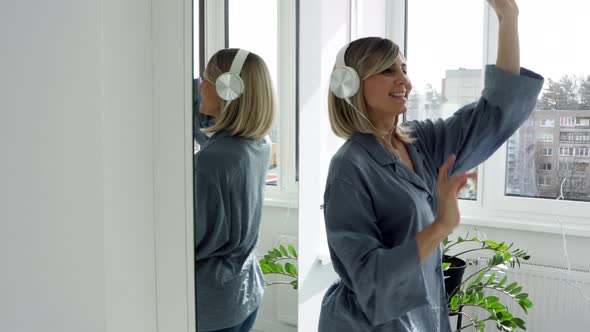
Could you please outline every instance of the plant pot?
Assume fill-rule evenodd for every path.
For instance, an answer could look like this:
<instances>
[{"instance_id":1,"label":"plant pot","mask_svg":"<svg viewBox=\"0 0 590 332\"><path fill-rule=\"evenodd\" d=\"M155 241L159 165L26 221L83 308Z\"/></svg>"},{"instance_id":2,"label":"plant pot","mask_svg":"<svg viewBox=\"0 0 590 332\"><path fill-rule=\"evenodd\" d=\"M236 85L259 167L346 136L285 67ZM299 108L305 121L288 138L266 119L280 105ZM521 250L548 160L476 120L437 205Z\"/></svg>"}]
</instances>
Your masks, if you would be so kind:
<instances>
[{"instance_id":1,"label":"plant pot","mask_svg":"<svg viewBox=\"0 0 590 332\"><path fill-rule=\"evenodd\" d=\"M465 261L459 258L455 257L451 259L451 256L445 255L442 262L451 263L451 266L446 270L444 272L445 279L444 280L447 297L450 297L450 293L454 290L461 284L464 272L467 265Z\"/></svg>"}]
</instances>

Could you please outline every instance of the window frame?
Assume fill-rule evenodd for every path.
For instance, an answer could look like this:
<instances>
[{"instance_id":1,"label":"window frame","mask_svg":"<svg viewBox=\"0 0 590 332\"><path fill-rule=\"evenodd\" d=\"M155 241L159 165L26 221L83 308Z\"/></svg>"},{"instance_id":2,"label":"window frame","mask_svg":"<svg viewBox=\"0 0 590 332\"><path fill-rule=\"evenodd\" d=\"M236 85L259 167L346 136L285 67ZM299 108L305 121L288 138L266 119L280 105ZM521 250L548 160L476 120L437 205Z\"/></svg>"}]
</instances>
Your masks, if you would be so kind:
<instances>
[{"instance_id":1,"label":"window frame","mask_svg":"<svg viewBox=\"0 0 590 332\"><path fill-rule=\"evenodd\" d=\"M278 149L277 153L278 169L278 178L276 186L266 185L264 206L296 208L298 203L298 108L298 40L299 0L294 1L279 1L277 5L278 38L277 61L277 113L276 122L278 126ZM207 0L205 23L214 22L214 28L208 30L205 36L206 59L210 58L217 50L229 47L229 33L228 29L229 7L229 1Z\"/></svg>"},{"instance_id":2,"label":"window frame","mask_svg":"<svg viewBox=\"0 0 590 332\"><path fill-rule=\"evenodd\" d=\"M558 201L554 199L530 198L505 195L507 143L504 143L489 159L479 166L478 189L478 204L471 202L460 201L459 205L461 210L462 220L464 224L543 232L552 233L562 233L572 235L590 237L590 222L588 218L590 214L590 202L574 201ZM498 22L494 12L488 6L484 6L484 65L495 63L498 41ZM575 127L575 119L571 118L571 128ZM560 116L560 124L563 122ZM480 189L483 195L479 195ZM480 186L479 181L483 182Z\"/></svg>"}]
</instances>

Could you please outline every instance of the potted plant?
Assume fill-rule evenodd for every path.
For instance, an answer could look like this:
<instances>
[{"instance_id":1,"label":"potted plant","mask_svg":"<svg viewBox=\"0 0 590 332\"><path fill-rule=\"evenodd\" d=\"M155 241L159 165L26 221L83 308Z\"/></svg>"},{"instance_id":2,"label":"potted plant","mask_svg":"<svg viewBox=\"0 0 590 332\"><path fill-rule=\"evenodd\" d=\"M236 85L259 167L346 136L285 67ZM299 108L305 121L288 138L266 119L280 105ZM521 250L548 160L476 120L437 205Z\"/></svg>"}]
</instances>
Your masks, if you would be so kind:
<instances>
[{"instance_id":1,"label":"potted plant","mask_svg":"<svg viewBox=\"0 0 590 332\"><path fill-rule=\"evenodd\" d=\"M526 331L525 323L522 319L513 315L502 301L507 299L517 302L525 314L528 314L528 309L532 307L532 303L528 296L516 282L509 282L506 276L502 276L505 270L520 265L520 260L526 260L530 258L526 250L520 249L512 249L514 243L497 242L490 240L481 240L476 236L470 237L468 232L465 238L459 236L456 240L444 239L443 244L443 266L449 311L450 316L457 316L457 331L473 327L477 331L483 332L488 321L495 322L499 331L510 332L519 328ZM485 265L466 277L463 277L467 262L457 257L475 251L486 251L492 254ZM466 244L472 247L452 255L449 254L450 249L460 244ZM466 313L463 309L473 307L479 312L483 312L483 318ZM469 325L461 327L461 320L462 316L469 320ZM502 297L495 296L502 293Z\"/></svg>"},{"instance_id":2,"label":"potted plant","mask_svg":"<svg viewBox=\"0 0 590 332\"><path fill-rule=\"evenodd\" d=\"M292 263L297 261L297 252L294 246L289 244L287 247L281 245L275 248L271 248L259 261L260 266L262 271L265 276L273 275L278 276L284 280L286 276L287 281L277 281L271 282L265 280L267 286L280 284L285 285L291 285L295 291L298 287L298 274L296 265Z\"/></svg>"}]
</instances>

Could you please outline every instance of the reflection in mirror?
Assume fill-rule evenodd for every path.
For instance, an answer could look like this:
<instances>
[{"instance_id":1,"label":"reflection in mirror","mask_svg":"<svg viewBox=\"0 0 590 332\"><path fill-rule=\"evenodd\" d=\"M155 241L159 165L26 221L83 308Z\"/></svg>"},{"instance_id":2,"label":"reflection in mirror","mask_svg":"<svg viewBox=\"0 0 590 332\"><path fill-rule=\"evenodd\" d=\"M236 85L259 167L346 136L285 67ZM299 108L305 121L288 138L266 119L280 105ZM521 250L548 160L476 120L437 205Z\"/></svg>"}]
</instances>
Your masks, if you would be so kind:
<instances>
[{"instance_id":1,"label":"reflection in mirror","mask_svg":"<svg viewBox=\"0 0 590 332\"><path fill-rule=\"evenodd\" d=\"M201 96L199 112L213 118L213 126L200 129L206 136L194 158L195 198L195 226L197 309L197 323L200 331L215 331L239 326L239 331L247 331L252 327L263 296L264 280L261 269L253 252L258 239L265 183L271 149L268 134L274 122L275 114L275 100L270 76L263 60L257 55L241 49L223 49L214 54L205 68L202 81L198 87Z\"/></svg>"},{"instance_id":2,"label":"reflection in mirror","mask_svg":"<svg viewBox=\"0 0 590 332\"><path fill-rule=\"evenodd\" d=\"M206 11L209 1L194 2L193 125L194 157L195 259L197 331L277 331L296 332L297 312L297 220L296 201L282 201L279 206L270 203L286 196L296 197L294 148L295 142L294 129L286 131L284 123L294 127L296 114L294 101L285 108L284 103L295 99L295 29L289 41L292 53L280 68L279 59L286 50L279 50L279 24L287 24L278 20L280 10L289 15L296 16L294 1L287 5L268 0L225 1L224 12L217 17L213 10ZM218 22L227 19L225 45L214 45L206 38L208 26L196 22ZM208 50L220 49L211 56L202 52L206 43Z\"/></svg>"}]
</instances>

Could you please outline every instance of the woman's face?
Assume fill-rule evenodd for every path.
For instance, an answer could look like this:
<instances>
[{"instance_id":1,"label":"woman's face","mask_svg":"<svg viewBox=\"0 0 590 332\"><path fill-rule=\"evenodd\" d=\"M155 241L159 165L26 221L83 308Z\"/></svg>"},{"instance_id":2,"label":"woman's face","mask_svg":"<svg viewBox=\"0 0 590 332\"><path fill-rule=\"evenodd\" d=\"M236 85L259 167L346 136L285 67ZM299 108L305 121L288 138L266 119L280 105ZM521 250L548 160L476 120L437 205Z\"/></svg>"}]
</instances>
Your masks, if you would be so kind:
<instances>
[{"instance_id":1,"label":"woman's face","mask_svg":"<svg viewBox=\"0 0 590 332\"><path fill-rule=\"evenodd\" d=\"M199 111L204 114L210 115L218 118L221 114L221 98L217 94L215 84L205 79L204 78L202 82L199 87L202 98Z\"/></svg>"},{"instance_id":2,"label":"woman's face","mask_svg":"<svg viewBox=\"0 0 590 332\"><path fill-rule=\"evenodd\" d=\"M398 115L404 113L407 109L407 99L412 87L411 83L407 75L407 71L406 64L403 57L400 52L395 60L394 64L380 73L375 74L363 81L363 91L368 112L377 115L383 115L387 114L394 115Z\"/></svg>"}]
</instances>

